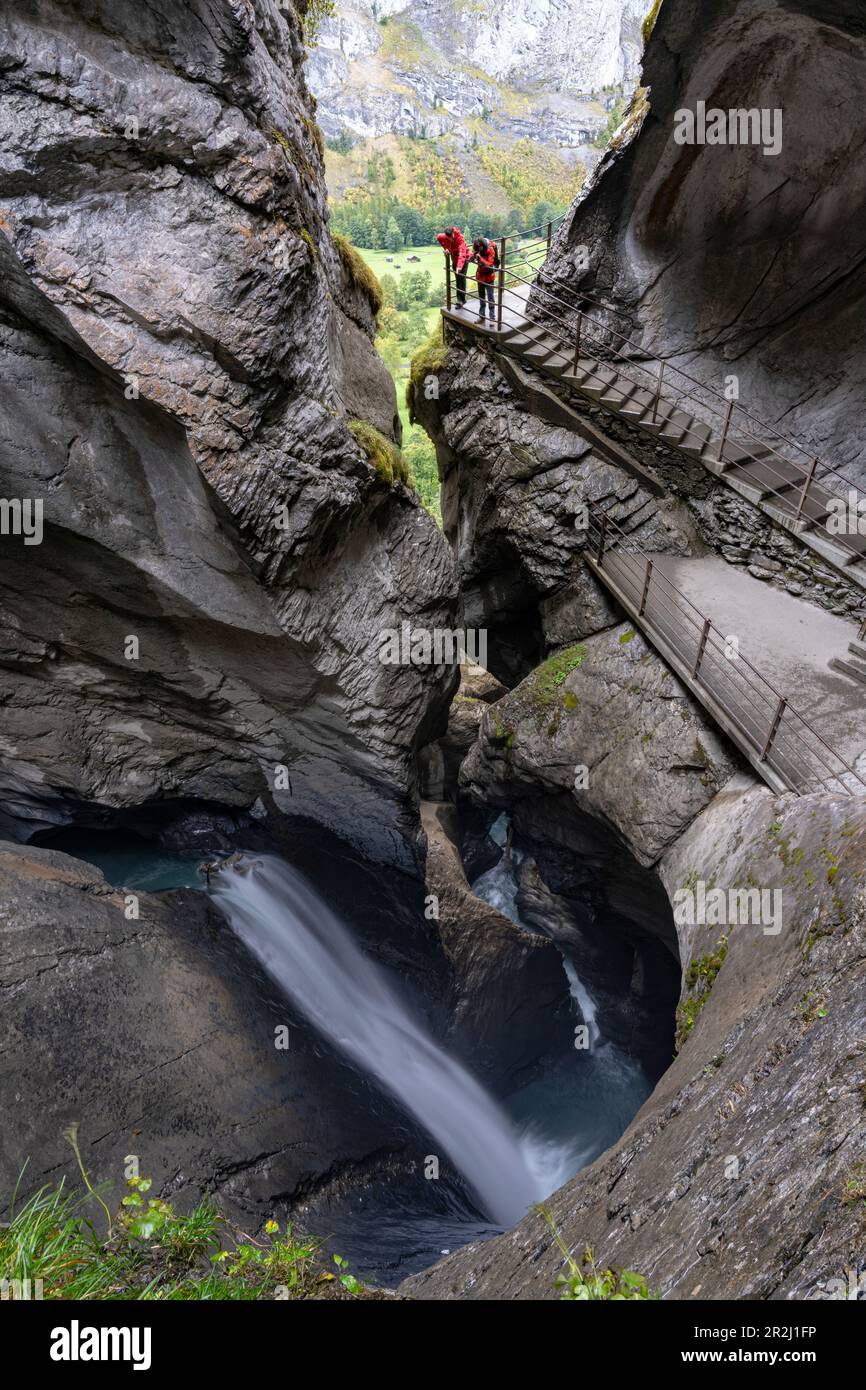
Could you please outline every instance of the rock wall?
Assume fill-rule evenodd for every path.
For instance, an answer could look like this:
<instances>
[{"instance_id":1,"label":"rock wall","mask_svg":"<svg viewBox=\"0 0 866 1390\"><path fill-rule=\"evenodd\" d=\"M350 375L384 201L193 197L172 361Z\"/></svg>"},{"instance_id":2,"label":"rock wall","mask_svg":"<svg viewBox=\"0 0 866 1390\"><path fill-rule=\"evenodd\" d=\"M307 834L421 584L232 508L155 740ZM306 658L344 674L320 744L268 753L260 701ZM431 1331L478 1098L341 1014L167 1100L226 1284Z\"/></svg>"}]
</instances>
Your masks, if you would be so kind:
<instances>
[{"instance_id":1,"label":"rock wall","mask_svg":"<svg viewBox=\"0 0 866 1390\"><path fill-rule=\"evenodd\" d=\"M866 155L862 143L841 134L859 130L866 89L866 37L860 0L723 0L710 6L693 0L663 0L644 58L641 81L649 88L650 108L635 139L605 156L591 190L565 223L542 282L579 286L621 311L618 328L720 392L729 373L739 376L741 404L862 484L866 479L866 455L858 408L866 382L866 361L860 328L866 283ZM710 109L751 109L782 112L781 151L769 156L756 144L677 144L673 138L677 111L696 108L700 100ZM589 271L578 271L577 247L589 248Z\"/></svg>"},{"instance_id":2,"label":"rock wall","mask_svg":"<svg viewBox=\"0 0 866 1390\"><path fill-rule=\"evenodd\" d=\"M81 1179L63 1130L74 1123L90 1181L105 1184L112 1210L123 1193L127 1155L134 1154L157 1191L187 1209L207 1190L219 1194L223 1208L245 1225L251 1216L255 1226L293 1193L310 1191L337 1173L363 1172L374 1157L401 1147L401 1126L381 1099L376 1118L359 1077L329 1054L258 969L202 893L138 894L138 918L128 920L126 896L108 885L99 871L64 854L1 842L0 847L0 993L3 1001L0 1056L0 1084L4 1121L0 1135L0 1184L5 1202L27 1163L20 1191L29 1192L63 1175L77 1189ZM275 1047L276 1028L289 1027L289 1047Z\"/></svg>"},{"instance_id":3,"label":"rock wall","mask_svg":"<svg viewBox=\"0 0 866 1390\"><path fill-rule=\"evenodd\" d=\"M0 782L12 835L70 819L86 803L113 808L182 797L310 815L340 829L379 860L413 863L414 746L434 728L455 675L379 664L380 632L405 620L450 627L453 610L452 563L445 543L411 492L384 484L346 426L358 413L386 432L399 431L393 383L372 348L372 304L329 238L319 134L301 71L303 52L296 13L269 0L152 0L120 8L104 0L78 7L34 0L0 17L2 338L0 495L44 502L44 540L36 546L4 533L0 673L4 711Z\"/></svg>"},{"instance_id":4,"label":"rock wall","mask_svg":"<svg viewBox=\"0 0 866 1390\"><path fill-rule=\"evenodd\" d=\"M743 915L738 925L716 925L711 912L679 926L684 978L679 1012L679 1054L619 1142L553 1196L546 1205L563 1239L578 1261L589 1245L599 1266L635 1270L662 1297L678 1299L816 1299L847 1296L849 1273L863 1274L862 1161L866 1131L863 1090L866 1025L865 893L866 817L862 802L823 795L778 799L749 779L733 779L662 854L657 870L673 905L679 892L696 893L699 883L727 894L756 888L778 896L765 917ZM438 1299L546 1299L559 1297L554 1285L564 1260L544 1220L533 1212L514 1230L484 1245L470 1245L401 1286L411 1296ZM633 758L638 782L652 754ZM635 838L640 828L632 816L625 832Z\"/></svg>"}]
</instances>

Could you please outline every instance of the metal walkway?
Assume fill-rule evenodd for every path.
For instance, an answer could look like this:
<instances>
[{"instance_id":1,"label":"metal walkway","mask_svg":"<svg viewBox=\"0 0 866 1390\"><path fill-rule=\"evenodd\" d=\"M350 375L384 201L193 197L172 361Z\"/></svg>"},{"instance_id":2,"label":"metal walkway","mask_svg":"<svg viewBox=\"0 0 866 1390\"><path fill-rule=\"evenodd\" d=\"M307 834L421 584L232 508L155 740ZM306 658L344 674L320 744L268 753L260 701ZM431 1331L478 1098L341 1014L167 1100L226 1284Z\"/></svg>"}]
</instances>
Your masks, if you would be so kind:
<instances>
[{"instance_id":1,"label":"metal walkway","mask_svg":"<svg viewBox=\"0 0 866 1390\"><path fill-rule=\"evenodd\" d=\"M592 325L584 308L577 309L570 342L562 333L562 300L513 270L515 262L530 272L535 249L549 253L553 224L548 224L545 236L526 244L523 232L500 241L496 320L479 325L472 306L452 306L450 261L446 273L447 298L442 317L467 333L483 334L496 350L508 352L534 371L557 380L625 422L701 463L866 590L866 535L836 533L831 502L839 497L856 510L866 497L847 479L765 425L757 435L750 415L745 430L734 402L723 402L722 416L695 393L696 382L672 399L668 392L684 374L660 362L648 387L636 375L649 372L645 352L634 343L627 363L611 364L611 328ZM631 541L609 514L589 504L586 559L589 567L773 791L801 793L823 787L866 796L866 781L742 654L733 660L720 633ZM557 299L558 312L543 304L544 295ZM529 316L527 309L539 305L544 321ZM605 340L598 355L591 351L599 334Z\"/></svg>"}]
</instances>

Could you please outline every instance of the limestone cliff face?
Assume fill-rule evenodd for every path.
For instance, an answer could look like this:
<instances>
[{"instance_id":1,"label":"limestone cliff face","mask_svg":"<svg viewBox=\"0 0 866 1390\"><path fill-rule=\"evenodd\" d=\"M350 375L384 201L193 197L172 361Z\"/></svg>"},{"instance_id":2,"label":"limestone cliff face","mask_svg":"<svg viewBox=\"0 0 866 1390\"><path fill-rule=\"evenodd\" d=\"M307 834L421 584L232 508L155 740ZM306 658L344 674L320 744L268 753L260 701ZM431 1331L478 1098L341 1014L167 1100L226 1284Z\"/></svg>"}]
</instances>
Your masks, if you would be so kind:
<instances>
[{"instance_id":1,"label":"limestone cliff face","mask_svg":"<svg viewBox=\"0 0 866 1390\"><path fill-rule=\"evenodd\" d=\"M741 403L861 483L866 477L866 457L860 415L866 372L862 327L866 272L866 151L860 135L866 86L866 34L860 0L726 0L710 5L691 0L664 0L643 61L643 82L649 89L650 109L636 140L599 165L600 178L566 223L542 280L582 288L623 310L616 327L640 341L652 355L669 359L719 391L727 374L739 375ZM680 145L673 140L676 111L695 108L700 100L712 109L752 108L782 112L780 153L768 155L752 144ZM582 275L577 270L577 247L589 248L590 269Z\"/></svg>"},{"instance_id":2,"label":"limestone cliff face","mask_svg":"<svg viewBox=\"0 0 866 1390\"><path fill-rule=\"evenodd\" d=\"M372 348L373 309L329 238L319 135L301 71L303 52L296 13L269 0L149 0L121 7L104 0L82 6L32 0L0 18L2 338L0 495L44 500L43 544L3 536L0 784L15 834L66 818L84 803L123 808L156 799L197 798L243 807L256 802L323 819L382 859L410 862L413 745L436 717L448 677L379 664L379 633L406 620L448 626L453 606L448 548L411 492L383 484L347 428L352 415L399 434L393 383ZM128 636L139 638L138 660L128 658ZM275 787L277 764L289 770Z\"/></svg>"},{"instance_id":3,"label":"limestone cliff face","mask_svg":"<svg viewBox=\"0 0 866 1390\"><path fill-rule=\"evenodd\" d=\"M642 48L641 23L650 7L649 0L538 0L529 7L520 0L485 0L470 5L454 0L338 0L334 17L325 21L308 65L311 85L322 105L322 120L328 136L347 130L364 137L423 130L432 138L449 132L466 137L465 118L484 114L490 129L511 136L529 135L538 143L576 146L591 139L606 124L603 106L587 102L592 95L619 86L630 92L637 79Z\"/></svg>"}]
</instances>

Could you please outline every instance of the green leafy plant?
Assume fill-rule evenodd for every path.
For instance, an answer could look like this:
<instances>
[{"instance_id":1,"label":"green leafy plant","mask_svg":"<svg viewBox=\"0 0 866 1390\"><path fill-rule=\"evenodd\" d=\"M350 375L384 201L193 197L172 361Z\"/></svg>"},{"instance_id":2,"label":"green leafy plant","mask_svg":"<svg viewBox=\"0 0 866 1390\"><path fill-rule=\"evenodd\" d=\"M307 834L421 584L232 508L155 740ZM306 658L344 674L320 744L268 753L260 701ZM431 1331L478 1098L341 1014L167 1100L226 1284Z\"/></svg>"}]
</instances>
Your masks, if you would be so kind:
<instances>
[{"instance_id":1,"label":"green leafy plant","mask_svg":"<svg viewBox=\"0 0 866 1390\"><path fill-rule=\"evenodd\" d=\"M543 1207L536 1208L547 1224L563 1257L565 1268L554 1280L554 1286L560 1290L560 1299L567 1301L639 1301L656 1300L657 1296L650 1291L644 1277L629 1270L617 1271L611 1268L601 1268L596 1264L592 1247L585 1247L580 1265L568 1248L549 1211Z\"/></svg>"},{"instance_id":2,"label":"green leafy plant","mask_svg":"<svg viewBox=\"0 0 866 1390\"><path fill-rule=\"evenodd\" d=\"M268 1220L261 1240L237 1231L220 1212L212 1198L206 1197L187 1215L178 1214L170 1203L158 1197L148 1197L153 1182L147 1177L130 1176L116 1217L109 1216L109 1232L102 1235L86 1209L96 1201L106 1213L106 1205L91 1183L78 1156L85 1186L82 1193L71 1192L64 1183L44 1186L19 1204L17 1197L18 1184L9 1202L7 1223L0 1227L0 1280L42 1282L42 1297L47 1300L215 1300L300 1299L330 1297L378 1297L352 1275L343 1256L333 1256L339 1274L330 1273L315 1242L296 1236L290 1224L281 1235L277 1221Z\"/></svg>"},{"instance_id":3,"label":"green leafy plant","mask_svg":"<svg viewBox=\"0 0 866 1390\"><path fill-rule=\"evenodd\" d=\"M324 20L333 16L337 10L335 0L308 0L303 19L303 33L304 41L308 49L316 47L318 42L321 26Z\"/></svg>"}]
</instances>

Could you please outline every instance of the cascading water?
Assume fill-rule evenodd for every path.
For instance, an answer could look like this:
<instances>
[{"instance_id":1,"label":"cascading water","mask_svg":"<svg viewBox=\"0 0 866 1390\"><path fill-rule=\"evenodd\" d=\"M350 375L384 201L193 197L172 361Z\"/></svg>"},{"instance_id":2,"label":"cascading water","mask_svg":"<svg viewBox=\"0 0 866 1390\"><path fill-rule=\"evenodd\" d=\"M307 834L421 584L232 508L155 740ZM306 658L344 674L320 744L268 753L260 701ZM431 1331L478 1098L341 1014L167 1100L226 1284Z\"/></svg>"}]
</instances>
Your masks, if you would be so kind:
<instances>
[{"instance_id":1,"label":"cascading water","mask_svg":"<svg viewBox=\"0 0 866 1390\"><path fill-rule=\"evenodd\" d=\"M600 1037L595 1005L587 989L581 980L573 961L568 956L563 956L563 963L572 998L575 1002L587 1028L590 1048L594 1048Z\"/></svg>"},{"instance_id":2,"label":"cascading water","mask_svg":"<svg viewBox=\"0 0 866 1390\"><path fill-rule=\"evenodd\" d=\"M277 983L321 1033L392 1094L440 1144L476 1194L485 1212L501 1226L512 1225L549 1190L540 1175L533 1175L520 1142L504 1112L469 1073L438 1046L415 1021L378 966L363 955L344 926L300 873L274 856L260 856L223 869L216 877L211 892L232 927Z\"/></svg>"}]
</instances>

